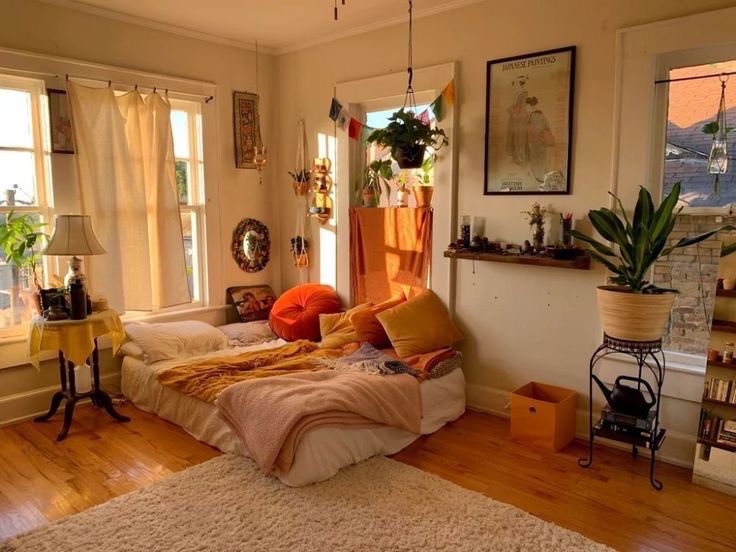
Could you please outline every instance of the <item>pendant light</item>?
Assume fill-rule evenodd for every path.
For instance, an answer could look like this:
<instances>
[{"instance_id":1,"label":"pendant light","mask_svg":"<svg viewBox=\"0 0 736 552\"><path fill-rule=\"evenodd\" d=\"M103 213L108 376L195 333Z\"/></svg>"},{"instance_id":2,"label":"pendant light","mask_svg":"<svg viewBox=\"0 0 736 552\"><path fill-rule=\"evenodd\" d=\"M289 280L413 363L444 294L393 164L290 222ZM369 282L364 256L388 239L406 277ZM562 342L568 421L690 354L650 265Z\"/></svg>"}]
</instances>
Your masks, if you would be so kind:
<instances>
[{"instance_id":1,"label":"pendant light","mask_svg":"<svg viewBox=\"0 0 736 552\"><path fill-rule=\"evenodd\" d=\"M256 77L256 94L258 98L258 126L257 130L256 143L254 147L254 154L253 161L259 176L259 185L262 185L262 174L267 162L267 148L263 145L260 128L260 112L259 59L258 42L256 39L255 44Z\"/></svg>"}]
</instances>

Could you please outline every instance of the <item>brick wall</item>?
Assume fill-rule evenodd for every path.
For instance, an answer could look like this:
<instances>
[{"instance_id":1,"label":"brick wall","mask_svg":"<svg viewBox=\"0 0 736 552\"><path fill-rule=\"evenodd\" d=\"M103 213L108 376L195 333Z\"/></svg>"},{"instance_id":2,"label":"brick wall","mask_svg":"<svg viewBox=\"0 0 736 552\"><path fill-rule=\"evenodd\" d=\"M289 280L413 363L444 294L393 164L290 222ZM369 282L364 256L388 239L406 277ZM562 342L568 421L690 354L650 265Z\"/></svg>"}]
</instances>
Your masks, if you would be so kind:
<instances>
[{"instance_id":1,"label":"brick wall","mask_svg":"<svg viewBox=\"0 0 736 552\"><path fill-rule=\"evenodd\" d=\"M694 246L675 250L672 254L656 263L654 269L654 282L657 286L676 289L680 292L676 297L667 332L663 340L663 347L668 350L701 355L706 356L710 341L710 327L715 301L715 293L719 269L722 237L717 235ZM670 237L671 245L683 237L708 231L718 226L714 216L696 215L680 215Z\"/></svg>"}]
</instances>

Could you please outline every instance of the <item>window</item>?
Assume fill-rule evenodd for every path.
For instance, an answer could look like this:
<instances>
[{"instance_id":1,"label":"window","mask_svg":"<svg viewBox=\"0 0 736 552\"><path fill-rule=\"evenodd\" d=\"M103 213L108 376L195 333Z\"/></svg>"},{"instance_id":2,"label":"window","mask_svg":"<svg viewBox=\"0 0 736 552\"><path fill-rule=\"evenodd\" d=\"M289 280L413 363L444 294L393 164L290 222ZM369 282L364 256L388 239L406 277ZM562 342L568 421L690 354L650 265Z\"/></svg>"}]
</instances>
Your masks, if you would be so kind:
<instances>
[{"instance_id":1,"label":"window","mask_svg":"<svg viewBox=\"0 0 736 552\"><path fill-rule=\"evenodd\" d=\"M690 208L728 207L736 201L736 132L728 135L728 156L730 165L725 173L718 176L718 186L716 186L716 176L708 172L708 162L714 137L703 130L706 124L716 120L721 91L721 84L718 78L697 79L669 82L665 157L664 164L663 187L664 196L670 192L674 183L680 181L682 186L681 200ZM669 79L678 79L736 71L736 60L718 63L677 68L669 71ZM725 95L727 126L736 126L736 94L729 84L736 86L736 78L727 84Z\"/></svg>"},{"instance_id":2,"label":"window","mask_svg":"<svg viewBox=\"0 0 736 552\"><path fill-rule=\"evenodd\" d=\"M48 142L44 137L46 106L43 81L0 74L0 222L6 222L11 211L17 216L30 216L35 223L50 221L50 210L47 203L49 153ZM4 253L0 250L0 336L20 335L24 330L23 325L30 319L32 302L31 287L33 278L29 267L20 269L8 262ZM43 258L39 258L38 279L43 282Z\"/></svg>"},{"instance_id":3,"label":"window","mask_svg":"<svg viewBox=\"0 0 736 552\"><path fill-rule=\"evenodd\" d=\"M204 169L202 145L202 127L201 104L197 102L172 99L171 119L174 147L176 179L180 205L180 213L188 278L193 303L201 303L204 289L202 263L204 256Z\"/></svg>"}]
</instances>

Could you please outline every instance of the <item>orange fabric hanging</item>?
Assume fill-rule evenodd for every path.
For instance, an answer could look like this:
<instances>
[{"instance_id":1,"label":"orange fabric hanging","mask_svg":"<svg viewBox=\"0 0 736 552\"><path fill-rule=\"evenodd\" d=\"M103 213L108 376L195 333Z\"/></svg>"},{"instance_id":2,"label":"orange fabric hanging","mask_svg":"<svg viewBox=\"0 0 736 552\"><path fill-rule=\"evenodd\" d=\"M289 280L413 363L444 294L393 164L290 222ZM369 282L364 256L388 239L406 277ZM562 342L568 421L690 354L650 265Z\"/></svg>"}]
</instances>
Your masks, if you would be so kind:
<instances>
[{"instance_id":1,"label":"orange fabric hanging","mask_svg":"<svg viewBox=\"0 0 736 552\"><path fill-rule=\"evenodd\" d=\"M426 288L431 256L432 224L432 211L430 207L407 208L361 208L351 207L350 215L351 296L353 304L368 302L379 302L402 292L409 297Z\"/></svg>"}]
</instances>

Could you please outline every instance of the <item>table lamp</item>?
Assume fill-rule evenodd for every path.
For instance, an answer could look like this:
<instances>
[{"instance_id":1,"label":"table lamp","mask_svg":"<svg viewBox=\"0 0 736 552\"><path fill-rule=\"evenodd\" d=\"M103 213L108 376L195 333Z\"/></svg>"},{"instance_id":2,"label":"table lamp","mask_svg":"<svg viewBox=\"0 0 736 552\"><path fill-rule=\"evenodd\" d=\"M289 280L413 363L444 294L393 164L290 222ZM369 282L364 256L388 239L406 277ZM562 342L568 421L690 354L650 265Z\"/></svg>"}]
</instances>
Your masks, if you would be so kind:
<instances>
[{"instance_id":1,"label":"table lamp","mask_svg":"<svg viewBox=\"0 0 736 552\"><path fill-rule=\"evenodd\" d=\"M78 256L105 254L105 250L97 239L92 228L90 215L56 215L54 232L46 248L41 253L45 255L62 256L72 256L69 260L69 269L64 278L64 283L67 288L72 283L79 283L86 284L82 266L82 259Z\"/></svg>"}]
</instances>

